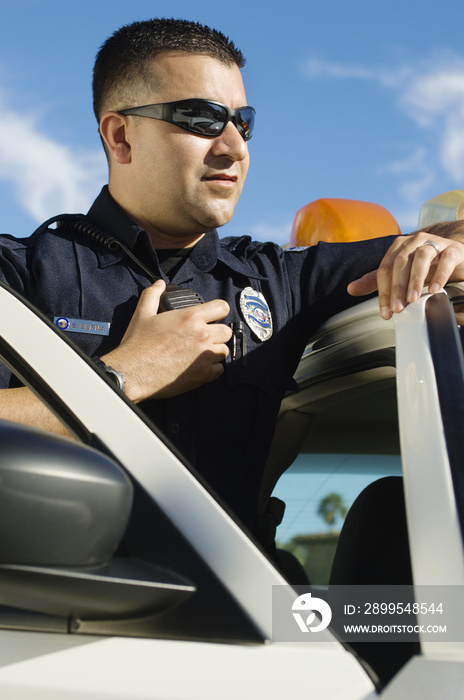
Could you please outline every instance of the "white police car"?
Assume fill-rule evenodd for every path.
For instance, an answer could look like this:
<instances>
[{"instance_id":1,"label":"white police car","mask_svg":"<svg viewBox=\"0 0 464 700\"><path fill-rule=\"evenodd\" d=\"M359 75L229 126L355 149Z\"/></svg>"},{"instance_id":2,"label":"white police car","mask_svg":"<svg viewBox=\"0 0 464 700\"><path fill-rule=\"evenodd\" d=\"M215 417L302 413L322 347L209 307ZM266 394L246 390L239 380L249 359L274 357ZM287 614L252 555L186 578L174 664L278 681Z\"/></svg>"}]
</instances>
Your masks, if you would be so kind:
<instances>
[{"instance_id":1,"label":"white police car","mask_svg":"<svg viewBox=\"0 0 464 700\"><path fill-rule=\"evenodd\" d=\"M417 654L403 661L393 642L387 653L401 661L383 689L374 662L327 627L314 633L299 630L292 613L298 594L214 498L127 401L56 330L9 290L0 286L0 354L16 373L54 409L85 445L10 423L0 422L0 694L1 700L107 698L141 699L316 698L320 700L364 700L377 697L415 700L464 698L464 640L431 642L424 636ZM296 376L301 391L284 400L263 491L264 504L282 473L298 454L400 454L406 501L408 537L418 604L424 587L453 584L463 599L452 614L458 619L464 609L462 446L464 375L460 336L447 293L424 297L388 323L380 319L374 299L332 318L311 342ZM151 543L150 563L115 554L128 525L135 491L138 525L131 533L131 551ZM274 632L273 590L279 590L279 617L285 616L302 638L292 642Z\"/></svg>"}]
</instances>

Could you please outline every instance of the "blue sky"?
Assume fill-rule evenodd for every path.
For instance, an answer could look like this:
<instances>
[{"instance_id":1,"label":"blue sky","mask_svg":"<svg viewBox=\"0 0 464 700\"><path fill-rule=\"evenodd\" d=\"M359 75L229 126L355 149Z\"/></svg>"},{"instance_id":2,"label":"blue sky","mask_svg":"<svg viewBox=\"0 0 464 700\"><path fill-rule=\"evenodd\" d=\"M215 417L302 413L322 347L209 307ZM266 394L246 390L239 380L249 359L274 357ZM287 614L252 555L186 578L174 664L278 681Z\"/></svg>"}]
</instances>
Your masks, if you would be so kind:
<instances>
[{"instance_id":1,"label":"blue sky","mask_svg":"<svg viewBox=\"0 0 464 700\"><path fill-rule=\"evenodd\" d=\"M338 197L373 201L388 207L405 233L414 229L421 203L444 191L464 187L464 3L460 0L301 0L273 3L260 0L213 3L176 0L134 0L130 3L119 0L0 0L0 231L26 236L45 218L64 211L85 211L106 180L106 166L91 109L90 81L94 56L103 40L122 24L155 16L184 17L212 25L229 35L248 57L244 73L248 100L257 110L256 132L250 144L252 162L244 192L233 221L223 229L224 235L250 234L261 240L287 241L295 212L306 203L321 197Z\"/></svg>"}]
</instances>

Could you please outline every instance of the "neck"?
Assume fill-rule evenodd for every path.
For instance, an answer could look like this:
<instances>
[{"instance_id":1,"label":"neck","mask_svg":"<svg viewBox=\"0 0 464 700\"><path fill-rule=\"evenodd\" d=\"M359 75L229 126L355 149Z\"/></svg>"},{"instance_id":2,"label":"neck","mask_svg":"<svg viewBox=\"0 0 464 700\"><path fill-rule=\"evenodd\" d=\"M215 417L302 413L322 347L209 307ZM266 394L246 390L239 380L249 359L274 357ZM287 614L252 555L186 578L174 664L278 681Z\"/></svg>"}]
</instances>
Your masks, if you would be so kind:
<instances>
[{"instance_id":1,"label":"neck","mask_svg":"<svg viewBox=\"0 0 464 700\"><path fill-rule=\"evenodd\" d=\"M195 236L189 235L172 235L161 232L157 230L149 224L133 217L130 217L145 230L146 230L150 237L154 248L157 249L179 249L190 248L196 245L198 242L205 234Z\"/></svg>"},{"instance_id":2,"label":"neck","mask_svg":"<svg viewBox=\"0 0 464 700\"><path fill-rule=\"evenodd\" d=\"M183 233L177 230L163 229L156 226L149 220L143 216L142 212L137 211L137 207L131 207L127 202L125 196L119 196L118 188L110 183L108 187L110 193L112 197L130 219L146 231L150 237L154 248L157 249L177 249L193 247L206 234L189 232Z\"/></svg>"}]
</instances>

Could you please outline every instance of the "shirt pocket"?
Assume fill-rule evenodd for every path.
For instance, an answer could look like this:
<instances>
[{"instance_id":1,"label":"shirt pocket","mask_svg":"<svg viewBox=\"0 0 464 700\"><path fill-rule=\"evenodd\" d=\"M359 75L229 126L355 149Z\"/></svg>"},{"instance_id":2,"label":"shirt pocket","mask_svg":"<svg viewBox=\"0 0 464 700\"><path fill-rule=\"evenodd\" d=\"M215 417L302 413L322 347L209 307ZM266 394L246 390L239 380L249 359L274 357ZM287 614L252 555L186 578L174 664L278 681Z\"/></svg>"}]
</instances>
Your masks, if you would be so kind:
<instances>
[{"instance_id":1,"label":"shirt pocket","mask_svg":"<svg viewBox=\"0 0 464 700\"><path fill-rule=\"evenodd\" d=\"M296 384L293 378L293 374L289 368L287 361L280 347L271 340L263 342L255 342L246 335L246 342L236 343L235 352L232 350L226 360L225 367L227 384L229 388L237 387L242 384L250 385L268 397L276 393L282 395L287 391L296 389Z\"/></svg>"}]
</instances>

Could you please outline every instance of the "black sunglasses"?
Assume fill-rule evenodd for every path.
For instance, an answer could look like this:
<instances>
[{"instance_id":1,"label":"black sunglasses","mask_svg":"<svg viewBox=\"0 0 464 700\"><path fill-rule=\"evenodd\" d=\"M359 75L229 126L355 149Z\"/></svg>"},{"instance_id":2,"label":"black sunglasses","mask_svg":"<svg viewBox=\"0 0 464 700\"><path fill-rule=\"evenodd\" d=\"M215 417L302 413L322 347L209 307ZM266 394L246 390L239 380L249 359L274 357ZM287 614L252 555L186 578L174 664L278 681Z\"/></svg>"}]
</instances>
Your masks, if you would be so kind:
<instances>
[{"instance_id":1,"label":"black sunglasses","mask_svg":"<svg viewBox=\"0 0 464 700\"><path fill-rule=\"evenodd\" d=\"M234 110L220 103L202 99L188 99L179 101L140 106L119 111L120 114L153 118L171 123L185 130L199 135L213 138L223 133L229 121L233 122L243 139L247 141L251 138L254 124L255 110L249 106L244 106Z\"/></svg>"}]
</instances>

